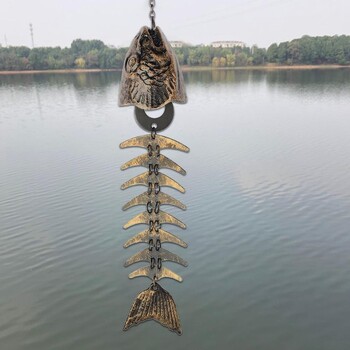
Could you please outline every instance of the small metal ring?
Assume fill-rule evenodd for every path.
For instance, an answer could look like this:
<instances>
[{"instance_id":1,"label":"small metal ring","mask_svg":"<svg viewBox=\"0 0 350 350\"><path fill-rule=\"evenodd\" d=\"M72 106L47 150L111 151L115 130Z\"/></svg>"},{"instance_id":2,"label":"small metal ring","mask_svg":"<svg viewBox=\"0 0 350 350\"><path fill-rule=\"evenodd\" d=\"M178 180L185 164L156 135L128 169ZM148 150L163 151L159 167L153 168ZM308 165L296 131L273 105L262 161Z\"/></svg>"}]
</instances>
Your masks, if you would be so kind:
<instances>
[{"instance_id":1,"label":"small metal ring","mask_svg":"<svg viewBox=\"0 0 350 350\"><path fill-rule=\"evenodd\" d=\"M150 143L147 147L148 152L148 156L151 157L152 157L153 153L153 149L151 144Z\"/></svg>"},{"instance_id":2,"label":"small metal ring","mask_svg":"<svg viewBox=\"0 0 350 350\"><path fill-rule=\"evenodd\" d=\"M164 113L159 117L157 118L152 118L148 116L144 110L137 107L135 107L135 116L136 120L140 127L147 131L152 131L152 129L154 129L158 132L163 130L165 129L172 123L174 115L174 107L172 103L168 103L165 107Z\"/></svg>"},{"instance_id":3,"label":"small metal ring","mask_svg":"<svg viewBox=\"0 0 350 350\"><path fill-rule=\"evenodd\" d=\"M158 195L160 191L160 187L158 182L154 183L154 191L155 195Z\"/></svg>"},{"instance_id":4,"label":"small metal ring","mask_svg":"<svg viewBox=\"0 0 350 350\"><path fill-rule=\"evenodd\" d=\"M151 134L151 138L154 140L156 137L156 128L154 127L152 127Z\"/></svg>"},{"instance_id":5,"label":"small metal ring","mask_svg":"<svg viewBox=\"0 0 350 350\"><path fill-rule=\"evenodd\" d=\"M159 164L155 164L153 167L154 174L157 176L158 174L159 176Z\"/></svg>"},{"instance_id":6,"label":"small metal ring","mask_svg":"<svg viewBox=\"0 0 350 350\"><path fill-rule=\"evenodd\" d=\"M155 214L158 214L160 210L160 202L158 201L156 201L154 210Z\"/></svg>"},{"instance_id":7,"label":"small metal ring","mask_svg":"<svg viewBox=\"0 0 350 350\"><path fill-rule=\"evenodd\" d=\"M149 251L151 251L153 250L153 239L151 239L153 238L149 239L149 249L148 247Z\"/></svg>"},{"instance_id":8,"label":"small metal ring","mask_svg":"<svg viewBox=\"0 0 350 350\"><path fill-rule=\"evenodd\" d=\"M151 22L151 26L152 30L155 30L156 26L155 21L155 12L153 11L150 15Z\"/></svg>"},{"instance_id":9,"label":"small metal ring","mask_svg":"<svg viewBox=\"0 0 350 350\"><path fill-rule=\"evenodd\" d=\"M158 270L160 270L162 266L162 260L163 259L159 258L157 260L157 266Z\"/></svg>"},{"instance_id":10,"label":"small metal ring","mask_svg":"<svg viewBox=\"0 0 350 350\"><path fill-rule=\"evenodd\" d=\"M148 182L148 188L147 193L149 196L152 192L152 188L153 186L152 182Z\"/></svg>"},{"instance_id":11,"label":"small metal ring","mask_svg":"<svg viewBox=\"0 0 350 350\"><path fill-rule=\"evenodd\" d=\"M159 158L160 156L160 146L158 145L156 145L156 157Z\"/></svg>"},{"instance_id":12,"label":"small metal ring","mask_svg":"<svg viewBox=\"0 0 350 350\"><path fill-rule=\"evenodd\" d=\"M159 230L161 227L159 220L155 220L153 225L153 229L154 228L156 233L159 233Z\"/></svg>"},{"instance_id":13,"label":"small metal ring","mask_svg":"<svg viewBox=\"0 0 350 350\"><path fill-rule=\"evenodd\" d=\"M153 220L150 220L149 223L149 232L152 232L154 228L155 222L154 224Z\"/></svg>"},{"instance_id":14,"label":"small metal ring","mask_svg":"<svg viewBox=\"0 0 350 350\"><path fill-rule=\"evenodd\" d=\"M154 274L152 283L151 284L150 288L155 291L158 290L158 286L159 286L156 282L156 274Z\"/></svg>"},{"instance_id":15,"label":"small metal ring","mask_svg":"<svg viewBox=\"0 0 350 350\"><path fill-rule=\"evenodd\" d=\"M156 263L156 261L154 257L153 256L150 260L150 268L153 269L155 267Z\"/></svg>"},{"instance_id":16,"label":"small metal ring","mask_svg":"<svg viewBox=\"0 0 350 350\"><path fill-rule=\"evenodd\" d=\"M151 214L153 210L153 207L151 202L149 201L148 201L146 206L147 210L148 213Z\"/></svg>"}]
</instances>

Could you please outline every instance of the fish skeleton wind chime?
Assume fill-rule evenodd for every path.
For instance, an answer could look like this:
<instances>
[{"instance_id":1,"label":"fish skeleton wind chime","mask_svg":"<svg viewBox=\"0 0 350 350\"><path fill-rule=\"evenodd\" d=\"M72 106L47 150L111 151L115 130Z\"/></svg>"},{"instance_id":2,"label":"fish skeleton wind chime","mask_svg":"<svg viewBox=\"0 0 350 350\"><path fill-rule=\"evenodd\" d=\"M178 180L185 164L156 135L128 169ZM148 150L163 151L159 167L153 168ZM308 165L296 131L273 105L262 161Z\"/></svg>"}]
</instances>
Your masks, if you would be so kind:
<instances>
[{"instance_id":1,"label":"fish skeleton wind chime","mask_svg":"<svg viewBox=\"0 0 350 350\"><path fill-rule=\"evenodd\" d=\"M189 148L179 142L167 137L159 135L158 132L169 126L173 119L174 109L172 102L183 103L187 102L183 79L176 57L169 43L159 27L155 26L155 0L149 0L150 10L151 28L143 27L135 37L126 55L120 85L119 106L134 106L136 120L141 127L151 134L135 137L121 143L120 148L136 147L145 148L147 152L123 164L121 170L139 166L147 168L145 172L127 181L120 188L124 190L132 186L142 185L147 187L147 191L137 196L124 205L123 210L140 205L145 205L145 211L137 215L124 225L124 229L140 224L146 224L148 228L132 237L124 244L125 248L138 243L146 243L148 247L127 259L124 265L126 267L139 262L148 262L148 265L137 269L129 274L129 278L144 276L152 280L149 288L139 293L132 306L124 326L124 330L148 320L154 320L180 335L182 331L174 300L170 294L160 286L159 279L168 278L181 282L182 278L165 266L164 262L168 261L182 265L187 267L187 262L175 254L162 247L166 243L173 243L185 248L187 245L182 239L163 229L163 225L170 224L185 229L185 224L173 216L161 209L163 205L171 205L185 210L186 206L179 201L163 191L163 187L170 187L184 193L184 188L171 178L160 171L165 168L173 170L183 175L187 174L184 169L160 152L165 149L173 149L189 153ZM164 112L159 118L150 118L145 111L157 110L164 107Z\"/></svg>"}]
</instances>

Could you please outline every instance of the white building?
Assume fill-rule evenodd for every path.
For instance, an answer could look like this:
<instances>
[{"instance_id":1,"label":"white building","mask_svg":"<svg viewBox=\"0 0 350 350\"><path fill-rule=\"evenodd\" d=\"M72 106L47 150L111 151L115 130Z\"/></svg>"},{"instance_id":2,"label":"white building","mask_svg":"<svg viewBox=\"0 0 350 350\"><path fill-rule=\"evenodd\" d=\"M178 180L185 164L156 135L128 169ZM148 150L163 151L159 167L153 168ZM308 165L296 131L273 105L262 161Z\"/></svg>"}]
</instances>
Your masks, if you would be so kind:
<instances>
[{"instance_id":1,"label":"white building","mask_svg":"<svg viewBox=\"0 0 350 350\"><path fill-rule=\"evenodd\" d=\"M185 44L184 42L180 41L171 41L169 42L171 46L171 47L176 48L180 48L184 46Z\"/></svg>"},{"instance_id":2,"label":"white building","mask_svg":"<svg viewBox=\"0 0 350 350\"><path fill-rule=\"evenodd\" d=\"M215 48L228 48L239 47L243 48L246 46L244 42L238 41L216 41L211 43L211 46Z\"/></svg>"}]
</instances>

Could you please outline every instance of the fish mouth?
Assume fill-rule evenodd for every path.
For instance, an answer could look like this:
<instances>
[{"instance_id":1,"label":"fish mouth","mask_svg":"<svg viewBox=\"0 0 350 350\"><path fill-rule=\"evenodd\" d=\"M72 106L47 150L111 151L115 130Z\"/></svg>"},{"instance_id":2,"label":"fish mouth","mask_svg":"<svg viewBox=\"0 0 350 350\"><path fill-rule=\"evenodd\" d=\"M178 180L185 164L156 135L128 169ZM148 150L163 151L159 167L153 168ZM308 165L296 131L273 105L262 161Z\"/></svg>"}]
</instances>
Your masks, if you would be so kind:
<instances>
[{"instance_id":1,"label":"fish mouth","mask_svg":"<svg viewBox=\"0 0 350 350\"><path fill-rule=\"evenodd\" d=\"M154 29L148 28L147 26L143 26L145 27L142 27L139 34L138 43L138 49L141 50L141 48L145 49L149 48L150 49L157 50L157 48L163 48L163 42L159 28L157 27Z\"/></svg>"}]
</instances>

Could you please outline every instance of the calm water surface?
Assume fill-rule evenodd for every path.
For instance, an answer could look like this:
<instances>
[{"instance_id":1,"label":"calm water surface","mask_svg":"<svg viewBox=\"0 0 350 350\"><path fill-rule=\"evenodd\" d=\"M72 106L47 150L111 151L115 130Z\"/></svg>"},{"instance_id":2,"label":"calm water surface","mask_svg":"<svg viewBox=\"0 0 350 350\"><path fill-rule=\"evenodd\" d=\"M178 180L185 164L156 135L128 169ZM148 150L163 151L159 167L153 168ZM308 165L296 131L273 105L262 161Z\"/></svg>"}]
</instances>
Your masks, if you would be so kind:
<instances>
[{"instance_id":1,"label":"calm water surface","mask_svg":"<svg viewBox=\"0 0 350 350\"><path fill-rule=\"evenodd\" d=\"M139 149L119 150L120 141L143 133L134 122L132 108L117 108L119 73L109 73L0 76L0 350L102 350L161 349L166 344L166 349L309 350L349 350L350 343L350 70L282 71L278 72L236 71L194 72L185 74L189 99L188 105L176 106L176 115L173 125L163 133L182 142L192 148L189 154L171 151L164 152L187 170L187 177L166 171L188 189L185 195L167 190L188 205L188 212L169 208L170 212L188 224L188 230L172 228L173 232L189 243L188 249L172 246L171 250L189 261L189 269L175 264L172 269L184 277L182 285L168 279L161 284L171 292L178 306L184 332L181 338L151 321L124 333L121 329L134 297L150 283L144 278L128 280L127 276L135 266L126 269L122 266L125 259L140 249L140 245L122 249L122 243L139 231L139 226L124 232L121 226L141 209L121 212L121 205L143 190L139 187L120 192L121 183L142 171L134 168L121 173L119 165L143 152Z\"/></svg>"}]
</instances>

